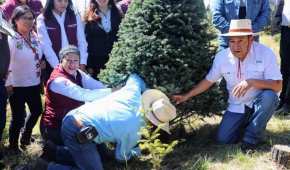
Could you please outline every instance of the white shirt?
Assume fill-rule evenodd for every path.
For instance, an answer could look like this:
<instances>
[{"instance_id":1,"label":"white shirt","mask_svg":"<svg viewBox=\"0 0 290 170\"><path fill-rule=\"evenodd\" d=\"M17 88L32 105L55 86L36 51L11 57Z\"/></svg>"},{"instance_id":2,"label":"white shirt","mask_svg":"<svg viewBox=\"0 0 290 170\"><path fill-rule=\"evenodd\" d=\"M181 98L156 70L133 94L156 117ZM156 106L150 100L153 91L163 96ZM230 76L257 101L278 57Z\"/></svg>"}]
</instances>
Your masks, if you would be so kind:
<instances>
[{"instance_id":1,"label":"white shirt","mask_svg":"<svg viewBox=\"0 0 290 170\"><path fill-rule=\"evenodd\" d=\"M222 77L224 77L227 83L227 89L229 93L229 99L228 101L229 105L227 109L229 111L239 113L244 113L245 105L252 107L254 100L261 90L251 87L243 97L238 98L233 96L232 91L235 86L239 83L244 80L250 79L267 80L282 80L282 76L280 72L279 67L277 63L275 55L271 49L263 45L256 42L253 42L250 50L243 62L240 62L240 69L241 73L239 77L238 71L239 59L234 57L229 48L223 50L216 55L214 61L213 65L210 71L206 77L208 81L214 82L218 81Z\"/></svg>"},{"instance_id":2,"label":"white shirt","mask_svg":"<svg viewBox=\"0 0 290 170\"><path fill-rule=\"evenodd\" d=\"M42 48L45 56L52 68L55 68L59 63L58 54L55 54L55 53L52 47L52 43L49 37L47 30L47 28L44 21L44 17L42 14L37 17L37 31ZM80 64L87 64L87 59L88 55L87 50L87 44L84 32L84 26L82 22L81 21L80 16L76 14L77 32L78 48L80 51ZM62 48L68 45L69 45L67 37L64 26L66 11L60 15L56 14L53 11L53 14L55 17L60 26L61 30L61 32Z\"/></svg>"},{"instance_id":3,"label":"white shirt","mask_svg":"<svg viewBox=\"0 0 290 170\"><path fill-rule=\"evenodd\" d=\"M101 18L101 23L100 27L107 33L111 31L111 10L109 9L104 13L100 12L99 14Z\"/></svg>"},{"instance_id":4,"label":"white shirt","mask_svg":"<svg viewBox=\"0 0 290 170\"><path fill-rule=\"evenodd\" d=\"M284 5L282 15L282 20L281 25L286 26L290 26L290 0L284 0Z\"/></svg>"},{"instance_id":5,"label":"white shirt","mask_svg":"<svg viewBox=\"0 0 290 170\"><path fill-rule=\"evenodd\" d=\"M42 52L41 48L40 43L37 38L34 34L30 34L30 41L32 42L31 45L35 48L39 58L37 60L34 53L27 43L22 37L22 36L17 33L16 32L16 36L12 38L13 37L8 36L8 40L10 51L10 58L9 73L6 82L6 86L10 86L11 85L14 87L25 87L34 86L40 84L40 67L39 63L42 56Z\"/></svg>"},{"instance_id":6,"label":"white shirt","mask_svg":"<svg viewBox=\"0 0 290 170\"><path fill-rule=\"evenodd\" d=\"M111 88L107 88L100 82L94 79L87 74L85 73L80 70L78 70L81 75L82 79L82 83L83 87L81 87L74 83L69 80L62 77L59 77L55 79L50 83L49 88L54 92L60 94L78 101L88 102L105 97L106 96L112 92Z\"/></svg>"}]
</instances>

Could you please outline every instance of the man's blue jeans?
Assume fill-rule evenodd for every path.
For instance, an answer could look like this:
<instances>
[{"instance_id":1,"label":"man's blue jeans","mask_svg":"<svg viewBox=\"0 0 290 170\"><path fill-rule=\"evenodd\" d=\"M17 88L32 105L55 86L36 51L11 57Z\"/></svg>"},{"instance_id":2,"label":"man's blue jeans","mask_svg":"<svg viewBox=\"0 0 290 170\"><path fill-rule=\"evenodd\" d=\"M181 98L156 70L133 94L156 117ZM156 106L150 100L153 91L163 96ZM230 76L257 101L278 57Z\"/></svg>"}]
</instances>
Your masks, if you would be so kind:
<instances>
[{"instance_id":1,"label":"man's blue jeans","mask_svg":"<svg viewBox=\"0 0 290 170\"><path fill-rule=\"evenodd\" d=\"M69 150L77 167L72 167L67 165L63 165L51 163L48 166L48 170L79 170L77 169L84 170L103 170L103 168L100 156L97 148L97 144L93 142L91 142L83 144L79 144L77 140L76 139L76 135L80 130L80 128L76 126L74 122L74 118L71 116L66 116L63 121L61 134L62 134L63 141L65 145Z\"/></svg>"},{"instance_id":2,"label":"man's blue jeans","mask_svg":"<svg viewBox=\"0 0 290 170\"><path fill-rule=\"evenodd\" d=\"M270 90L263 90L257 97L254 102L253 107L253 113L247 119L245 114L237 113L226 111L221 122L217 135L217 142L224 144L237 143L241 136L243 142L246 142L252 144L258 144L261 140L267 124L273 114L276 107L278 103L278 96L274 91Z\"/></svg>"},{"instance_id":3,"label":"man's blue jeans","mask_svg":"<svg viewBox=\"0 0 290 170\"><path fill-rule=\"evenodd\" d=\"M0 141L2 140L2 136L4 128L5 128L6 120L6 109L7 99L7 95L6 91L5 84L4 80L0 80Z\"/></svg>"}]
</instances>

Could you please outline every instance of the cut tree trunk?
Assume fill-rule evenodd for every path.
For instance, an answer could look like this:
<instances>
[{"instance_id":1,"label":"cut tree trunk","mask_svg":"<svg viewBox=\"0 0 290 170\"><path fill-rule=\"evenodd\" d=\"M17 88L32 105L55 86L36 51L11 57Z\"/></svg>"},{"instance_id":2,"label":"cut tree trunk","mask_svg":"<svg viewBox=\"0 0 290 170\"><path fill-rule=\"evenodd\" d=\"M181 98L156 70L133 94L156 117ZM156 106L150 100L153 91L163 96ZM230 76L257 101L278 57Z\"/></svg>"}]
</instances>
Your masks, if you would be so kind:
<instances>
[{"instance_id":1,"label":"cut tree trunk","mask_svg":"<svg viewBox=\"0 0 290 170\"><path fill-rule=\"evenodd\" d=\"M290 147L286 145L274 145L272 149L272 159L279 164L287 168L287 169L290 168Z\"/></svg>"}]
</instances>

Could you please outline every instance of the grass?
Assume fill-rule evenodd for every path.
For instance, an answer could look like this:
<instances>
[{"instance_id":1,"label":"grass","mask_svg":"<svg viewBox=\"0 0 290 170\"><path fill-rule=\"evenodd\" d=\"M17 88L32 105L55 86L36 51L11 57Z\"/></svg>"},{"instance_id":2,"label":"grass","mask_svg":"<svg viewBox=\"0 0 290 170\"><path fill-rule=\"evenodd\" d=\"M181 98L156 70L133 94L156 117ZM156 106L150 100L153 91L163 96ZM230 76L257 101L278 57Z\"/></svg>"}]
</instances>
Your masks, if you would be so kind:
<instances>
[{"instance_id":1,"label":"grass","mask_svg":"<svg viewBox=\"0 0 290 170\"><path fill-rule=\"evenodd\" d=\"M290 144L290 118L274 116L268 124L265 135L265 143L259 147L258 151L251 155L242 153L239 147L239 144L233 145L217 145L214 138L221 117L217 116L200 119L201 118L195 116L190 118L182 128L174 129L175 134L181 134L174 136L182 138L179 143L174 149L174 151L165 157L162 163L162 169L176 170L180 169L185 170L282 170L286 168L277 166L271 159L271 147L276 144ZM31 146L21 156L9 156L8 154L4 160L4 170L8 170L12 169L17 165L22 164L26 162L30 162L41 154L41 150L40 145L36 143ZM126 166L120 165L113 161L108 161L104 162L105 169L109 169L146 170L152 167L148 161L144 161L140 160L129 161ZM263 34L261 37L261 42L271 47L277 55L278 54L277 37L272 38ZM34 130L34 135L39 138L38 124ZM6 129L4 137L7 146L7 127ZM10 114L9 112L6 128L9 124Z\"/></svg>"}]
</instances>

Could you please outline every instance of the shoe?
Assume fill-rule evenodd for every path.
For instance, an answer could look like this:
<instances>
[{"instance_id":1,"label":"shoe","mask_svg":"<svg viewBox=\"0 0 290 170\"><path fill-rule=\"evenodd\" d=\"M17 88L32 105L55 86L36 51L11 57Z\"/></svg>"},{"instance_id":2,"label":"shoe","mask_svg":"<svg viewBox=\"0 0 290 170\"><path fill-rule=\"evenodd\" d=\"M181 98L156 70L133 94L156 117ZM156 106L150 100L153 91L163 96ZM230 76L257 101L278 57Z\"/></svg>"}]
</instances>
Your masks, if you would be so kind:
<instances>
[{"instance_id":1,"label":"shoe","mask_svg":"<svg viewBox=\"0 0 290 170\"><path fill-rule=\"evenodd\" d=\"M44 142L43 150L43 154L41 156L42 159L49 161L55 161L55 159L57 147L52 141L48 140Z\"/></svg>"},{"instance_id":2,"label":"shoe","mask_svg":"<svg viewBox=\"0 0 290 170\"><path fill-rule=\"evenodd\" d=\"M290 114L290 106L289 106L285 104L281 107L281 108L275 111L275 114L280 115L285 115L283 116L288 115Z\"/></svg>"},{"instance_id":3,"label":"shoe","mask_svg":"<svg viewBox=\"0 0 290 170\"><path fill-rule=\"evenodd\" d=\"M16 144L16 146L14 145L9 145L8 149L8 153L11 155L17 155L22 153L22 152Z\"/></svg>"},{"instance_id":4,"label":"shoe","mask_svg":"<svg viewBox=\"0 0 290 170\"><path fill-rule=\"evenodd\" d=\"M240 147L242 152L245 154L251 154L255 152L257 148L257 145L256 144L252 144L247 142L243 142L241 145L241 147Z\"/></svg>"},{"instance_id":5,"label":"shoe","mask_svg":"<svg viewBox=\"0 0 290 170\"><path fill-rule=\"evenodd\" d=\"M31 163L29 164L21 165L16 167L15 170L46 170L48 167L48 162L40 158L37 159Z\"/></svg>"},{"instance_id":6,"label":"shoe","mask_svg":"<svg viewBox=\"0 0 290 170\"><path fill-rule=\"evenodd\" d=\"M281 99L276 109L274 110L277 111L282 108L282 107L284 104L284 102L281 101Z\"/></svg>"}]
</instances>

